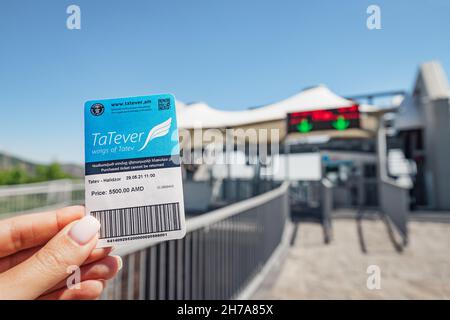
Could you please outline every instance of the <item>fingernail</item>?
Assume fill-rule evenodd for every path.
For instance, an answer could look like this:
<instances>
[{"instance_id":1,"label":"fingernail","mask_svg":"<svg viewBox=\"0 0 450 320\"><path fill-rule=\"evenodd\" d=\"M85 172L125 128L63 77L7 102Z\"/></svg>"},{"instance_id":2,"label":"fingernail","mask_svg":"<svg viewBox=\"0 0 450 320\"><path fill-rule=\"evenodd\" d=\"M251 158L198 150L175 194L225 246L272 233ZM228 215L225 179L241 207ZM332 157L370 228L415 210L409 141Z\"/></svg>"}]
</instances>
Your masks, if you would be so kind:
<instances>
[{"instance_id":1,"label":"fingernail","mask_svg":"<svg viewBox=\"0 0 450 320\"><path fill-rule=\"evenodd\" d=\"M69 232L69 236L76 242L81 245L85 245L96 235L100 228L100 223L94 217L90 216L86 216L80 220L75 224L73 226Z\"/></svg>"},{"instance_id":2,"label":"fingernail","mask_svg":"<svg viewBox=\"0 0 450 320\"><path fill-rule=\"evenodd\" d=\"M123 262L121 257L119 256L113 256L116 258L118 265L118 270L121 270L123 266Z\"/></svg>"}]
</instances>

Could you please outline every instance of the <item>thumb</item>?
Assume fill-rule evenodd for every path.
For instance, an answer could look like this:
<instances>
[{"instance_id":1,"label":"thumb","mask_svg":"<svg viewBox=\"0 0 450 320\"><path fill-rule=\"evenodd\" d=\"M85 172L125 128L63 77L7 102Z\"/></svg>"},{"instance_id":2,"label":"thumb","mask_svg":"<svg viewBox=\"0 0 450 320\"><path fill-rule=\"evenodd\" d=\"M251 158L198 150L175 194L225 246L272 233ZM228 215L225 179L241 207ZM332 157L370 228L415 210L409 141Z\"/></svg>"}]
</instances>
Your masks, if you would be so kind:
<instances>
[{"instance_id":1,"label":"thumb","mask_svg":"<svg viewBox=\"0 0 450 320\"><path fill-rule=\"evenodd\" d=\"M0 280L0 292L4 292L9 299L34 299L69 276L68 270L74 271L72 266L80 266L88 257L96 245L98 238L97 232L100 230L100 224L93 216L86 216L80 220L68 225L55 236L40 250L24 262L2 274Z\"/></svg>"}]
</instances>

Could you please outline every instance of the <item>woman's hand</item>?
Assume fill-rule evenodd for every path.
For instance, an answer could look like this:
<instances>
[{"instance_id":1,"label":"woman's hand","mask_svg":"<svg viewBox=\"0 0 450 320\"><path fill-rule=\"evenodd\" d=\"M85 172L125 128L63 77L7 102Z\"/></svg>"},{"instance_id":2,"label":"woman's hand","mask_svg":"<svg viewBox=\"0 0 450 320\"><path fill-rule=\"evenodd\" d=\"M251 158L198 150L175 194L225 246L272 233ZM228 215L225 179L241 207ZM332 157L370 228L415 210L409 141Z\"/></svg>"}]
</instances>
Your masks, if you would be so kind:
<instances>
[{"instance_id":1,"label":"woman's hand","mask_svg":"<svg viewBox=\"0 0 450 320\"><path fill-rule=\"evenodd\" d=\"M92 217L84 215L84 206L73 206L50 212L20 216L0 221L0 299L95 299L99 297L105 286L105 281L111 278L120 270L122 263L120 257L109 255L111 248L94 249L98 238L99 222ZM68 288L66 281L76 267L80 267L80 275L81 281L78 286Z\"/></svg>"}]
</instances>

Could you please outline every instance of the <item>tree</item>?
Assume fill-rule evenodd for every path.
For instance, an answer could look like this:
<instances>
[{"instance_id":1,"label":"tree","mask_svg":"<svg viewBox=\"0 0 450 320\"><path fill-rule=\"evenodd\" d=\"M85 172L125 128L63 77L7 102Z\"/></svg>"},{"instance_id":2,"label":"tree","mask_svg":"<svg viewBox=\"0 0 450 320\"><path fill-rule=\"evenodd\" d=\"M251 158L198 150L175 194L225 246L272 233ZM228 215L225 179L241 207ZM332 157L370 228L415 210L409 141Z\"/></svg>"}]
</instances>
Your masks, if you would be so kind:
<instances>
[{"instance_id":1,"label":"tree","mask_svg":"<svg viewBox=\"0 0 450 320\"><path fill-rule=\"evenodd\" d=\"M29 181L29 176L26 170L19 166L17 166L9 170L6 170L0 171L0 185L11 185L15 184L28 183Z\"/></svg>"},{"instance_id":2,"label":"tree","mask_svg":"<svg viewBox=\"0 0 450 320\"><path fill-rule=\"evenodd\" d=\"M61 165L55 162L49 165L37 165L33 173L29 172L22 167L21 166L17 166L11 169L5 170L0 170L0 185L9 185L30 183L35 182L39 182L62 179L69 179L73 177L62 170Z\"/></svg>"},{"instance_id":3,"label":"tree","mask_svg":"<svg viewBox=\"0 0 450 320\"><path fill-rule=\"evenodd\" d=\"M47 173L46 180L53 180L69 178L71 177L63 171L59 163L54 162L47 167Z\"/></svg>"}]
</instances>

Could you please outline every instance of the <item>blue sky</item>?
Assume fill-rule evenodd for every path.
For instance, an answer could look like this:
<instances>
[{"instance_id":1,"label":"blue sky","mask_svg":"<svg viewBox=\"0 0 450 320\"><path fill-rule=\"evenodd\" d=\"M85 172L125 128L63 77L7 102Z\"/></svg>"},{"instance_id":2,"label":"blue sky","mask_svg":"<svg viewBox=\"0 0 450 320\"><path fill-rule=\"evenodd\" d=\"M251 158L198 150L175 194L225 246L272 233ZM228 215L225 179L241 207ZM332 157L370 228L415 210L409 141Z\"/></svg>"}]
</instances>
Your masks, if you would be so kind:
<instances>
[{"instance_id":1,"label":"blue sky","mask_svg":"<svg viewBox=\"0 0 450 320\"><path fill-rule=\"evenodd\" d=\"M183 102L204 101L217 108L238 109L270 103L287 97L308 86L323 83L339 94L348 95L384 90L411 88L419 62L436 59L442 62L446 71L450 73L450 18L450 2L446 0L396 1L366 0L267 1L255 0L169 0L129 1L72 0L36 1L2 0L0 6L0 150L36 161L45 162L54 160L81 163L83 159L83 105L86 100L170 92ZM382 30L369 31L366 27L366 9L371 3L381 6ZM66 9L71 3L81 7L81 30L67 30L66 25Z\"/></svg>"}]
</instances>

